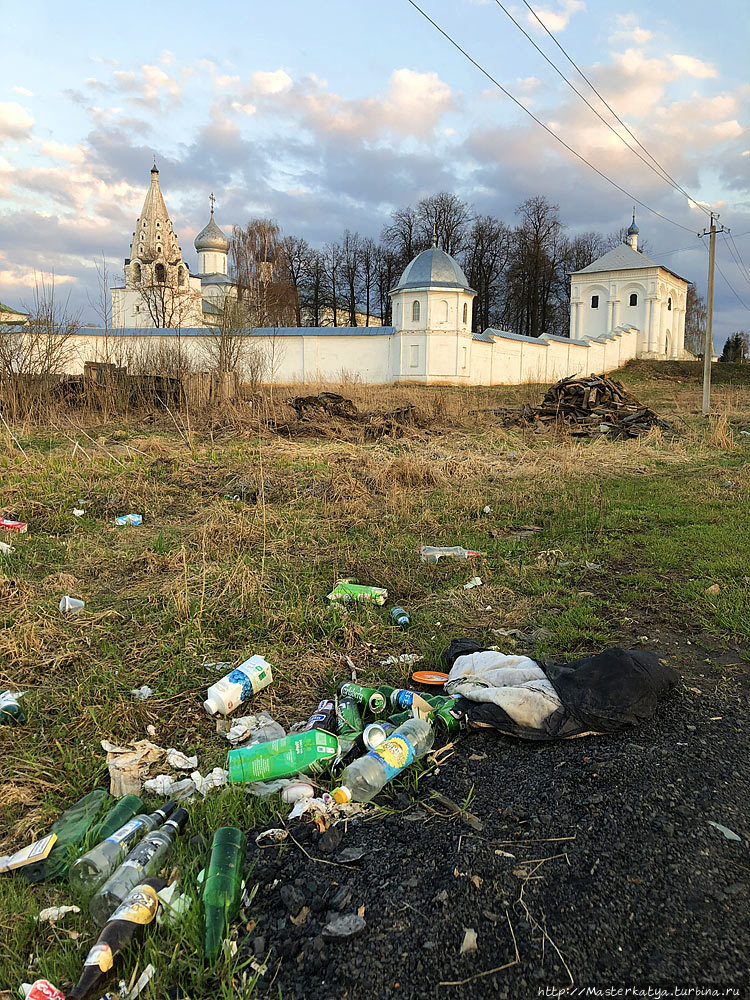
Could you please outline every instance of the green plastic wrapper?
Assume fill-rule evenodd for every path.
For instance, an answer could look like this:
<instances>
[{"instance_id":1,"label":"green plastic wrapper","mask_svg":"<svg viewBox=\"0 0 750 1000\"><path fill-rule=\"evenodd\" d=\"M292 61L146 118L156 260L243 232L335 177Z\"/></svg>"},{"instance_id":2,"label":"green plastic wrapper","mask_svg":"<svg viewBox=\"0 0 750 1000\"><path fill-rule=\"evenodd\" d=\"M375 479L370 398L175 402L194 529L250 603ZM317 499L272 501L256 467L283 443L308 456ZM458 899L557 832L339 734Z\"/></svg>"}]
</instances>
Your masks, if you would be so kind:
<instances>
[{"instance_id":1,"label":"green plastic wrapper","mask_svg":"<svg viewBox=\"0 0 750 1000\"><path fill-rule=\"evenodd\" d=\"M332 602L343 603L356 602L382 605L387 601L388 591L384 588L355 584L348 579L344 579L337 582L332 592L327 595L327 599Z\"/></svg>"},{"instance_id":2,"label":"green plastic wrapper","mask_svg":"<svg viewBox=\"0 0 750 1000\"><path fill-rule=\"evenodd\" d=\"M56 834L58 839L52 851L46 859L19 869L18 874L30 882L37 882L50 878L60 878L65 875L76 857L76 848L82 843L101 810L111 797L105 788L97 788L90 792L69 808L55 821L49 832Z\"/></svg>"}]
</instances>

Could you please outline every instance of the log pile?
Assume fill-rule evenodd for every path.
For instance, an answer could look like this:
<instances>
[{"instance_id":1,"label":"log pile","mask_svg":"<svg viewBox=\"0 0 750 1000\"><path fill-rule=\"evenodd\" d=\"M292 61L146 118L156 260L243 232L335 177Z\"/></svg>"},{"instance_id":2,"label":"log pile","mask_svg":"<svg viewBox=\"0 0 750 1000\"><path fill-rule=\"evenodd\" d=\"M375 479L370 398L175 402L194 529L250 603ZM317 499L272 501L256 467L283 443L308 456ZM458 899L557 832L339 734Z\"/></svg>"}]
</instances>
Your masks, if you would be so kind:
<instances>
[{"instance_id":1,"label":"log pile","mask_svg":"<svg viewBox=\"0 0 750 1000\"><path fill-rule=\"evenodd\" d=\"M655 426L669 430L670 424L649 408L644 406L620 382L603 375L591 375L586 377L570 376L553 385L545 394L540 405L533 407L525 404L518 410L495 411L505 424L534 425L540 429L563 425L572 436L587 436L593 433L608 433L625 437L637 437Z\"/></svg>"}]
</instances>

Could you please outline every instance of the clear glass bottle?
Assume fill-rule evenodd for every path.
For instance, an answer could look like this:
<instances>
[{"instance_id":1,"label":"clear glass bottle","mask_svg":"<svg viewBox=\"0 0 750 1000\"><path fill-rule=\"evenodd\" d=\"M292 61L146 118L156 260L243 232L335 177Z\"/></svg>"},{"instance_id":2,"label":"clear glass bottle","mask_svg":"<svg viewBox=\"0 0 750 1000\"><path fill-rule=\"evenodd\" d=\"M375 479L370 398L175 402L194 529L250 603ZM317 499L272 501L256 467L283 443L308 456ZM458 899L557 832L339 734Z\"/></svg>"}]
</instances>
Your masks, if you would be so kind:
<instances>
[{"instance_id":1,"label":"clear glass bottle","mask_svg":"<svg viewBox=\"0 0 750 1000\"><path fill-rule=\"evenodd\" d=\"M140 836L154 830L165 822L176 808L176 802L170 801L151 814L141 814L134 817L76 861L70 869L69 878L71 885L85 893L93 892L114 872L126 855L129 849Z\"/></svg>"},{"instance_id":2,"label":"clear glass bottle","mask_svg":"<svg viewBox=\"0 0 750 1000\"><path fill-rule=\"evenodd\" d=\"M158 871L169 852L176 837L184 826L188 815L185 809L179 807L161 828L151 833L142 841L134 847L122 863L93 897L89 906L89 912L96 923L101 926L105 923L113 912L122 902L133 887Z\"/></svg>"},{"instance_id":3,"label":"clear glass bottle","mask_svg":"<svg viewBox=\"0 0 750 1000\"><path fill-rule=\"evenodd\" d=\"M340 787L334 791L333 796L337 802L357 801L366 802L373 798L390 780L431 749L434 742L434 733L431 724L423 719L412 718L403 723L392 735L377 747L349 765L342 774Z\"/></svg>"}]
</instances>

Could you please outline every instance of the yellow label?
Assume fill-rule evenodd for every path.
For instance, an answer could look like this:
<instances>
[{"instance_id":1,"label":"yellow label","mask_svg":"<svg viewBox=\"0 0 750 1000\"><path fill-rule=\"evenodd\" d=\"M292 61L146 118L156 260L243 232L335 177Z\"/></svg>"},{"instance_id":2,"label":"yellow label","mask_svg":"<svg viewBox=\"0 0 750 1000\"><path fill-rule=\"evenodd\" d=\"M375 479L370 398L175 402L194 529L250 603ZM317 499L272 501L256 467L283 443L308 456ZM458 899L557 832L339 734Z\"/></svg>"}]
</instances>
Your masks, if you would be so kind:
<instances>
[{"instance_id":1,"label":"yellow label","mask_svg":"<svg viewBox=\"0 0 750 1000\"><path fill-rule=\"evenodd\" d=\"M141 925L149 924L155 918L159 903L157 894L153 887L143 884L135 887L123 902L114 912L107 923L117 920L124 920Z\"/></svg>"},{"instance_id":2,"label":"yellow label","mask_svg":"<svg viewBox=\"0 0 750 1000\"><path fill-rule=\"evenodd\" d=\"M103 973L109 972L113 965L113 955L110 947L107 943L99 944L98 943L93 946L88 955L85 962L85 966L98 966Z\"/></svg>"}]
</instances>

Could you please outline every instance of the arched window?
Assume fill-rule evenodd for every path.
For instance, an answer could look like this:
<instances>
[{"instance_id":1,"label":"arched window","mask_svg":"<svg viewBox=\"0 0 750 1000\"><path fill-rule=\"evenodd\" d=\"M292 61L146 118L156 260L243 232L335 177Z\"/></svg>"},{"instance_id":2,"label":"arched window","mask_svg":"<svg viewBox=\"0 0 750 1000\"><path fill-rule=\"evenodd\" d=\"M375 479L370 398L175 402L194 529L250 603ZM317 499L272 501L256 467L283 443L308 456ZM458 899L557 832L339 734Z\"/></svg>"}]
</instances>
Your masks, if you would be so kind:
<instances>
[{"instance_id":1,"label":"arched window","mask_svg":"<svg viewBox=\"0 0 750 1000\"><path fill-rule=\"evenodd\" d=\"M166 279L165 267L162 263L157 263L154 270L155 277L155 281L160 284L165 283Z\"/></svg>"},{"instance_id":2,"label":"arched window","mask_svg":"<svg viewBox=\"0 0 750 1000\"><path fill-rule=\"evenodd\" d=\"M629 306L637 306L638 302L638 297L636 293L631 293L629 299Z\"/></svg>"},{"instance_id":3,"label":"arched window","mask_svg":"<svg viewBox=\"0 0 750 1000\"><path fill-rule=\"evenodd\" d=\"M182 287L185 283L185 274L184 269L180 267L178 270L178 285Z\"/></svg>"},{"instance_id":4,"label":"arched window","mask_svg":"<svg viewBox=\"0 0 750 1000\"><path fill-rule=\"evenodd\" d=\"M672 298L668 297L667 303L667 307L668 311L672 311Z\"/></svg>"},{"instance_id":5,"label":"arched window","mask_svg":"<svg viewBox=\"0 0 750 1000\"><path fill-rule=\"evenodd\" d=\"M463 308L463 323L465 324L467 323L468 313L468 307L467 303L464 303Z\"/></svg>"},{"instance_id":6,"label":"arched window","mask_svg":"<svg viewBox=\"0 0 750 1000\"><path fill-rule=\"evenodd\" d=\"M136 262L133 265L131 270L132 274L132 279L135 284L140 284L141 280L141 269L140 264Z\"/></svg>"},{"instance_id":7,"label":"arched window","mask_svg":"<svg viewBox=\"0 0 750 1000\"><path fill-rule=\"evenodd\" d=\"M414 299L412 307L412 321L417 323L420 319L420 302Z\"/></svg>"},{"instance_id":8,"label":"arched window","mask_svg":"<svg viewBox=\"0 0 750 1000\"><path fill-rule=\"evenodd\" d=\"M592 295L591 302L591 308L596 310L599 306L599 296L597 295Z\"/></svg>"},{"instance_id":9,"label":"arched window","mask_svg":"<svg viewBox=\"0 0 750 1000\"><path fill-rule=\"evenodd\" d=\"M447 300L441 300L440 307L440 322L447 323L448 319L449 308Z\"/></svg>"}]
</instances>

